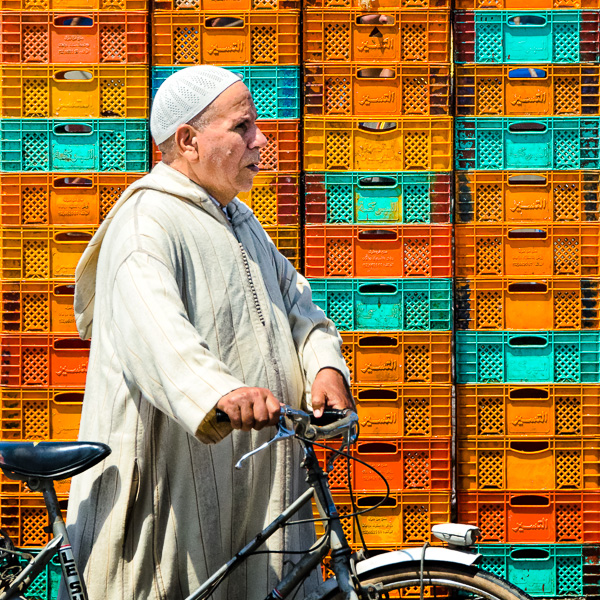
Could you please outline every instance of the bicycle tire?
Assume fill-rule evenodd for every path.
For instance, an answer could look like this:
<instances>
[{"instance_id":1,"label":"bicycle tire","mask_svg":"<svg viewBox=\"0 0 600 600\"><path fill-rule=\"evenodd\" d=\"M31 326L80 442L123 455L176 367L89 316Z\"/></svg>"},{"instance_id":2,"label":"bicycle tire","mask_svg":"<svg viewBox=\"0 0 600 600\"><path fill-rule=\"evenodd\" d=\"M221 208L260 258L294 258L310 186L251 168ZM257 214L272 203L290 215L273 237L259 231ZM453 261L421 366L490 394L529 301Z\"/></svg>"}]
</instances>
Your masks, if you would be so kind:
<instances>
[{"instance_id":1,"label":"bicycle tire","mask_svg":"<svg viewBox=\"0 0 600 600\"><path fill-rule=\"evenodd\" d=\"M511 583L477 567L452 564L436 561L425 561L423 582L425 586L434 586L439 589L448 587L450 591L462 591L461 598L482 598L486 600L532 600L528 594ZM419 572L420 568L420 563L411 562L396 565L392 565L363 574L359 578L363 586L381 584L388 593L407 587L420 586ZM339 591L335 590L322 600L337 600L341 597Z\"/></svg>"}]
</instances>

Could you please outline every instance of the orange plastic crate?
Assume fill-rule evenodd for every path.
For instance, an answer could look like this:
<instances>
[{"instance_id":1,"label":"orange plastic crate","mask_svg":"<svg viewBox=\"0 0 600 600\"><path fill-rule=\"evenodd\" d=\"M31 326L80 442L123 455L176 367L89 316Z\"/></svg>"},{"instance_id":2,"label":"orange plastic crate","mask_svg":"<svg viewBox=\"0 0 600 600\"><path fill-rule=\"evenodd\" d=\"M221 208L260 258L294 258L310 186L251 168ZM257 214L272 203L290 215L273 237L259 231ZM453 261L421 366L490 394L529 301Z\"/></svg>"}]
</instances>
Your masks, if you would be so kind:
<instances>
[{"instance_id":1,"label":"orange plastic crate","mask_svg":"<svg viewBox=\"0 0 600 600\"><path fill-rule=\"evenodd\" d=\"M305 98L304 114L312 116L408 116L450 115L450 66L431 64L427 65L387 64L349 64L343 65L321 64L305 64L304 69Z\"/></svg>"},{"instance_id":2,"label":"orange plastic crate","mask_svg":"<svg viewBox=\"0 0 600 600\"><path fill-rule=\"evenodd\" d=\"M458 510L458 522L478 526L481 531L480 543L513 543L517 544L562 543L600 543L600 492L526 492L458 492L457 506Z\"/></svg>"},{"instance_id":3,"label":"orange plastic crate","mask_svg":"<svg viewBox=\"0 0 600 600\"><path fill-rule=\"evenodd\" d=\"M411 117L401 118L386 117L385 121L372 122L356 117L339 118L335 117L324 118L306 117L304 121L304 167L306 171L367 171L371 172L392 171L447 171L452 169L452 117L441 117L436 119Z\"/></svg>"},{"instance_id":4,"label":"orange plastic crate","mask_svg":"<svg viewBox=\"0 0 600 600\"><path fill-rule=\"evenodd\" d=\"M29 547L34 548L43 546L50 541L51 535L43 530L48 526L48 517L41 492L34 495L0 497L0 527L6 530L12 542L19 547ZM65 519L68 499L65 495L60 495L58 499L64 520Z\"/></svg>"},{"instance_id":5,"label":"orange plastic crate","mask_svg":"<svg viewBox=\"0 0 600 600\"><path fill-rule=\"evenodd\" d=\"M21 10L25 11L30 10L44 11L71 10L107 10L130 11L138 10L143 11L148 10L149 6L148 0L0 0L0 10Z\"/></svg>"},{"instance_id":6,"label":"orange plastic crate","mask_svg":"<svg viewBox=\"0 0 600 600\"><path fill-rule=\"evenodd\" d=\"M58 282L11 282L5 281L0 283L2 303L2 333L57 333L73 335L77 335L73 306L74 292L75 287L72 281Z\"/></svg>"},{"instance_id":7,"label":"orange plastic crate","mask_svg":"<svg viewBox=\"0 0 600 600\"><path fill-rule=\"evenodd\" d=\"M48 228L24 228L4 229L0 238L1 245L0 252L1 278L5 280L56 280L65 280L74 278L76 265L94 233L94 229L46 227Z\"/></svg>"},{"instance_id":8,"label":"orange plastic crate","mask_svg":"<svg viewBox=\"0 0 600 600\"><path fill-rule=\"evenodd\" d=\"M542 329L555 330L600 329L600 279L565 278L561 279L513 279L493 277L495 278L455 279L455 327L460 330L472 329L485 330L538 330Z\"/></svg>"},{"instance_id":9,"label":"orange plastic crate","mask_svg":"<svg viewBox=\"0 0 600 600\"><path fill-rule=\"evenodd\" d=\"M376 226L338 225L305 225L305 274L309 277L452 277L452 225L388 225Z\"/></svg>"},{"instance_id":10,"label":"orange plastic crate","mask_svg":"<svg viewBox=\"0 0 600 600\"><path fill-rule=\"evenodd\" d=\"M300 64L299 51L299 11L240 11L235 12L175 11L154 12L152 16L153 28L152 56L154 65L191 65L195 64L236 65L296 65Z\"/></svg>"},{"instance_id":11,"label":"orange plastic crate","mask_svg":"<svg viewBox=\"0 0 600 600\"><path fill-rule=\"evenodd\" d=\"M541 440L517 438L510 437L497 440L480 439L458 439L457 462L458 489L467 491L486 490L510 491L515 490L600 490L600 438L584 438L566 439L549 437Z\"/></svg>"},{"instance_id":12,"label":"orange plastic crate","mask_svg":"<svg viewBox=\"0 0 600 600\"><path fill-rule=\"evenodd\" d=\"M361 437L352 450L352 455L377 469L386 479L392 491L451 490L451 475L452 467L450 438L422 439L393 439L365 438ZM367 466L350 459L350 476L353 490L359 492L386 492L386 486L380 476ZM348 459L340 455L333 464L333 470L328 473L329 484L332 490L348 490ZM321 467L326 470L327 462L336 454L323 448L315 448ZM330 445L338 450L340 445Z\"/></svg>"},{"instance_id":13,"label":"orange plastic crate","mask_svg":"<svg viewBox=\"0 0 600 600\"><path fill-rule=\"evenodd\" d=\"M262 120L258 122L258 126L267 139L267 146L261 150L261 161L259 165L261 171L270 172L280 172L297 174L300 170L300 120L292 119L284 120ZM153 140L153 164L160 162L162 156Z\"/></svg>"},{"instance_id":14,"label":"orange plastic crate","mask_svg":"<svg viewBox=\"0 0 600 600\"><path fill-rule=\"evenodd\" d=\"M252 10L265 11L298 10L301 8L301 0L154 0L153 5L153 9L157 11L248 11Z\"/></svg>"},{"instance_id":15,"label":"orange plastic crate","mask_svg":"<svg viewBox=\"0 0 600 600\"><path fill-rule=\"evenodd\" d=\"M45 173L0 173L1 206L0 217L2 227L40 226L45 228L49 226L98 226L128 186L145 175L141 173L75 173L71 174Z\"/></svg>"},{"instance_id":16,"label":"orange plastic crate","mask_svg":"<svg viewBox=\"0 0 600 600\"><path fill-rule=\"evenodd\" d=\"M263 226L299 226L299 175L287 174L264 174L256 175L251 192L240 192L237 197L252 209L256 217Z\"/></svg>"},{"instance_id":17,"label":"orange plastic crate","mask_svg":"<svg viewBox=\"0 0 600 600\"><path fill-rule=\"evenodd\" d=\"M431 534L432 525L450 522L450 492L405 492L403 493L392 493L383 505L359 517L365 543L390 550L408 546L423 545L426 541L433 545L442 545L440 541ZM372 494L355 493L355 501L359 511L374 507L385 496ZM348 515L354 512L349 494L334 492L333 498L340 516ZM347 538L352 547L356 549L362 544L352 517L341 521ZM324 533L323 524L318 522L316 528L318 537ZM314 507L314 515L319 515Z\"/></svg>"},{"instance_id":18,"label":"orange plastic crate","mask_svg":"<svg viewBox=\"0 0 600 600\"><path fill-rule=\"evenodd\" d=\"M600 111L600 67L592 65L540 65L521 67L513 65L495 66L456 66L456 116L581 116L598 115Z\"/></svg>"},{"instance_id":19,"label":"orange plastic crate","mask_svg":"<svg viewBox=\"0 0 600 600\"><path fill-rule=\"evenodd\" d=\"M553 436L560 438L578 436L600 438L600 387L596 385L564 384L531 384L511 385L484 384L480 385L456 385L457 409L457 420L460 425L459 436L465 438L531 437L546 438Z\"/></svg>"},{"instance_id":20,"label":"orange plastic crate","mask_svg":"<svg viewBox=\"0 0 600 600\"><path fill-rule=\"evenodd\" d=\"M600 275L600 239L597 225L584 223L558 224L544 222L527 224L523 226L515 224L481 225L471 225L459 224L455 226L455 276L460 277L502 276L511 277L594 277Z\"/></svg>"},{"instance_id":21,"label":"orange plastic crate","mask_svg":"<svg viewBox=\"0 0 600 600\"><path fill-rule=\"evenodd\" d=\"M88 64L95 63L134 64L148 64L147 41L148 13L143 11L131 12L102 11L76 12L53 12L0 11L0 30L3 34L0 43L0 63L31 63Z\"/></svg>"},{"instance_id":22,"label":"orange plastic crate","mask_svg":"<svg viewBox=\"0 0 600 600\"><path fill-rule=\"evenodd\" d=\"M0 68L1 85L0 90L0 117L21 118L39 117L84 118L114 117L128 118L149 118L148 68L135 66L97 65L60 66L10 65Z\"/></svg>"},{"instance_id":23,"label":"orange plastic crate","mask_svg":"<svg viewBox=\"0 0 600 600\"><path fill-rule=\"evenodd\" d=\"M362 435L381 438L416 437L426 438L433 437L450 437L451 431L452 385L403 384L399 385L352 385L352 393L356 403Z\"/></svg>"},{"instance_id":24,"label":"orange plastic crate","mask_svg":"<svg viewBox=\"0 0 600 600\"><path fill-rule=\"evenodd\" d=\"M364 23L365 17L369 17L362 8L345 10L315 9L308 8L303 13L303 62L308 63L350 62L361 63L399 62L408 63L450 63L450 12L446 10L379 10L377 14L384 15L387 19L387 23L383 24Z\"/></svg>"},{"instance_id":25,"label":"orange plastic crate","mask_svg":"<svg viewBox=\"0 0 600 600\"><path fill-rule=\"evenodd\" d=\"M443 332L394 332L382 331L369 333L351 332L344 332L340 334L343 340L342 351L353 382L359 384L381 384L422 383L451 384L451 334Z\"/></svg>"},{"instance_id":26,"label":"orange plastic crate","mask_svg":"<svg viewBox=\"0 0 600 600\"><path fill-rule=\"evenodd\" d=\"M270 237L280 253L284 255L293 265L296 269L300 269L301 256L300 239L300 226L264 226L265 230Z\"/></svg>"},{"instance_id":27,"label":"orange plastic crate","mask_svg":"<svg viewBox=\"0 0 600 600\"><path fill-rule=\"evenodd\" d=\"M3 360L1 370L0 385L13 388L28 387L45 388L49 387L68 388L84 388L88 365L90 344L89 340L82 340L75 336L14 334L10 335L4 334L1 338L1 342Z\"/></svg>"},{"instance_id":28,"label":"orange plastic crate","mask_svg":"<svg viewBox=\"0 0 600 600\"><path fill-rule=\"evenodd\" d=\"M579 221L588 222L598 222L600 218L600 171L549 171L534 173L504 171L500 172L472 171L456 173L456 219L457 223L482 222L540 222L544 221L567 222Z\"/></svg>"}]
</instances>

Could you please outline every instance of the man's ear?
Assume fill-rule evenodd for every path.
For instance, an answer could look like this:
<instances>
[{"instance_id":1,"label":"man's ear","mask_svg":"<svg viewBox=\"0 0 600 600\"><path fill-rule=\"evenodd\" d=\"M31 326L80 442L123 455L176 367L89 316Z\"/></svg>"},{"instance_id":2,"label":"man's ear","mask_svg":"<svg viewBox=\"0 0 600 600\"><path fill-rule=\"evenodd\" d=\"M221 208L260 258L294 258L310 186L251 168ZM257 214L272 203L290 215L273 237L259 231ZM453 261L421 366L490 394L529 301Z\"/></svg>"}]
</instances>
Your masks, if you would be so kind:
<instances>
[{"instance_id":1,"label":"man's ear","mask_svg":"<svg viewBox=\"0 0 600 600\"><path fill-rule=\"evenodd\" d=\"M197 136L197 132L194 128L187 124L183 124L178 127L175 134L175 144L180 155L184 156L189 160L198 160Z\"/></svg>"}]
</instances>

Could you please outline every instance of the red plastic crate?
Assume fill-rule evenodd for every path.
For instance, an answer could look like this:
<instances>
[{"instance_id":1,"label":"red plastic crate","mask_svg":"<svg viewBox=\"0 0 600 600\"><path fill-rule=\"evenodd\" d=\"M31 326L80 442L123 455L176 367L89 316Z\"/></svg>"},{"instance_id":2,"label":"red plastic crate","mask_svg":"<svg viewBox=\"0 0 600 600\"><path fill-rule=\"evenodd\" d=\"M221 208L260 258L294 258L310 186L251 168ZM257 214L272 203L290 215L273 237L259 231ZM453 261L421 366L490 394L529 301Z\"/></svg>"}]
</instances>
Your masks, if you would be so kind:
<instances>
[{"instance_id":1,"label":"red plastic crate","mask_svg":"<svg viewBox=\"0 0 600 600\"><path fill-rule=\"evenodd\" d=\"M439 9L451 9L451 3L447 0L304 0L304 4L305 8L322 8L330 10L357 8L365 11L388 9L422 9L426 10Z\"/></svg>"},{"instance_id":2,"label":"red plastic crate","mask_svg":"<svg viewBox=\"0 0 600 600\"><path fill-rule=\"evenodd\" d=\"M393 439L361 438L351 451L352 455L377 469L386 479L392 492L426 490L450 490L452 465L451 454L451 438L421 439ZM353 490L359 492L386 492L386 486L380 476L367 466L350 459L350 477ZM332 471L328 473L329 484L332 490L348 490L348 458L341 456L335 460ZM315 448L321 466L325 469L328 462L335 454L323 448ZM334 448L339 449L339 445L330 444Z\"/></svg>"},{"instance_id":3,"label":"red plastic crate","mask_svg":"<svg viewBox=\"0 0 600 600\"><path fill-rule=\"evenodd\" d=\"M49 387L68 388L84 388L88 366L90 342L73 336L47 335L12 335L4 334L1 338L1 344L3 360L1 370L0 385L13 388L30 387L45 388Z\"/></svg>"},{"instance_id":4,"label":"red plastic crate","mask_svg":"<svg viewBox=\"0 0 600 600\"><path fill-rule=\"evenodd\" d=\"M480 543L512 543L516 544L565 543L600 543L600 492L526 492L458 492L457 504L458 512L458 522L479 526L482 535Z\"/></svg>"},{"instance_id":5,"label":"red plastic crate","mask_svg":"<svg viewBox=\"0 0 600 600\"><path fill-rule=\"evenodd\" d=\"M96 11L82 12L0 11L0 29L2 36L0 43L0 63L63 64L81 63L148 64L147 41L148 37L148 13L143 11Z\"/></svg>"},{"instance_id":6,"label":"red plastic crate","mask_svg":"<svg viewBox=\"0 0 600 600\"><path fill-rule=\"evenodd\" d=\"M450 12L446 10L400 10L394 9L379 10L376 12L386 17L387 23L376 24L363 22L365 15L364 8L342 10L316 9L307 8L303 13L303 62L308 63L350 63L388 63L392 62L413 63L450 63Z\"/></svg>"},{"instance_id":7,"label":"red plastic crate","mask_svg":"<svg viewBox=\"0 0 600 600\"><path fill-rule=\"evenodd\" d=\"M152 14L153 32L152 57L154 65L191 65L195 64L236 65L298 65L300 61L299 56L299 11L290 10L280 11L261 11L257 10L232 12L227 10L223 12L191 11L157 11Z\"/></svg>"},{"instance_id":8,"label":"red plastic crate","mask_svg":"<svg viewBox=\"0 0 600 600\"><path fill-rule=\"evenodd\" d=\"M70 174L36 173L1 173L0 178L1 201L0 223L2 227L39 226L45 228L49 226L98 226L128 186L145 175L141 173L74 173Z\"/></svg>"},{"instance_id":9,"label":"red plastic crate","mask_svg":"<svg viewBox=\"0 0 600 600\"><path fill-rule=\"evenodd\" d=\"M459 224L454 227L455 241L455 276L462 277L500 276L513 277L533 276L538 277L595 277L600 275L600 239L597 225L584 223L562 224L543 222L520 226L516 224L472 225Z\"/></svg>"},{"instance_id":10,"label":"red plastic crate","mask_svg":"<svg viewBox=\"0 0 600 600\"><path fill-rule=\"evenodd\" d=\"M451 429L452 385L405 384L399 385L373 385L353 385L351 389L356 403L362 435L370 437L389 438L407 437L414 438L451 437Z\"/></svg>"},{"instance_id":11,"label":"red plastic crate","mask_svg":"<svg viewBox=\"0 0 600 600\"><path fill-rule=\"evenodd\" d=\"M422 383L451 384L451 362L451 334L443 332L395 332L381 331L368 333L352 332L344 332L340 334L343 341L342 352L350 372L352 381L357 384L381 384Z\"/></svg>"},{"instance_id":12,"label":"red plastic crate","mask_svg":"<svg viewBox=\"0 0 600 600\"><path fill-rule=\"evenodd\" d=\"M464 438L534 437L545 438L552 436L559 438L581 437L600 438L600 386L593 384L528 384L514 385L482 384L480 385L456 385L457 409L457 420L460 424L458 435Z\"/></svg>"},{"instance_id":13,"label":"red plastic crate","mask_svg":"<svg viewBox=\"0 0 600 600\"><path fill-rule=\"evenodd\" d=\"M452 277L452 225L384 225L378 226L336 225L305 225L305 274L309 277Z\"/></svg>"}]
</instances>

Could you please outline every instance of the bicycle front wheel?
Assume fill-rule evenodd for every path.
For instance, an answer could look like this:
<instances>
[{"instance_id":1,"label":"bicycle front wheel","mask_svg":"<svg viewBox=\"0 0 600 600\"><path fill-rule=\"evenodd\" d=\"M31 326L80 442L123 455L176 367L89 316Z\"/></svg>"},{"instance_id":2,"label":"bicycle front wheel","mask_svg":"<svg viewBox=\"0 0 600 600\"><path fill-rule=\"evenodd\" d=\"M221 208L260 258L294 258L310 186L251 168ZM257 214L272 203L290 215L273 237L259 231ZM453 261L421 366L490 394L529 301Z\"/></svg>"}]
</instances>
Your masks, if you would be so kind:
<instances>
[{"instance_id":1,"label":"bicycle front wheel","mask_svg":"<svg viewBox=\"0 0 600 600\"><path fill-rule=\"evenodd\" d=\"M529 595L507 581L476 567L425 560L423 582L426 587L424 598L460 597L465 599L506 600L532 600ZM420 582L420 564L415 562L389 566L364 574L360 579L363 587L377 590L381 599L392 598L419 598ZM338 600L340 596L339 591L329 595L325 600Z\"/></svg>"}]
</instances>

